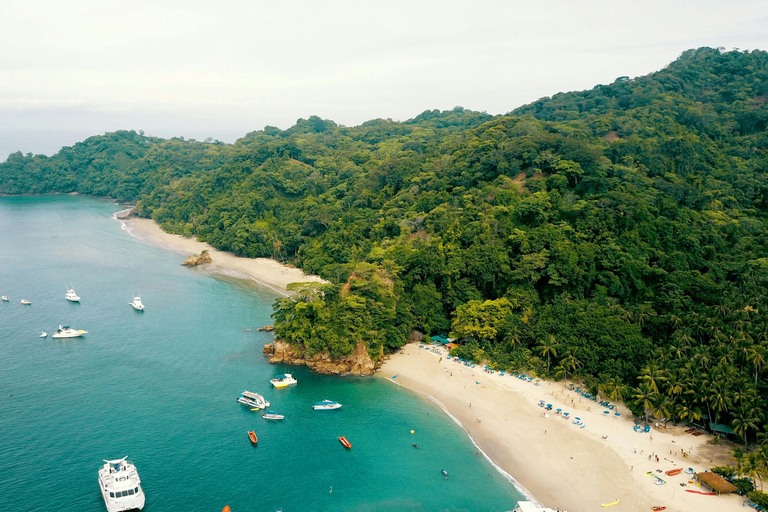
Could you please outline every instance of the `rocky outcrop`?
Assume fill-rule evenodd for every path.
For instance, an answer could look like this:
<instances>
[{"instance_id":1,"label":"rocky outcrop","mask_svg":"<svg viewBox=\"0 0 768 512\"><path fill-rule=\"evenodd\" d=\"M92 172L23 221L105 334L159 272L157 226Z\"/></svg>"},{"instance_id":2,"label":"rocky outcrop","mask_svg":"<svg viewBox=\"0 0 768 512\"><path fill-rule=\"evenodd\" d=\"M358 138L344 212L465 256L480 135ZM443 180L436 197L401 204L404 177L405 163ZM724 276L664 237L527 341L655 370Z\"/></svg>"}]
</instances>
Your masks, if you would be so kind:
<instances>
[{"instance_id":1,"label":"rocky outcrop","mask_svg":"<svg viewBox=\"0 0 768 512\"><path fill-rule=\"evenodd\" d=\"M267 325L258 329L258 331L263 331L270 332L274 331L274 326L272 325Z\"/></svg>"},{"instance_id":2,"label":"rocky outcrop","mask_svg":"<svg viewBox=\"0 0 768 512\"><path fill-rule=\"evenodd\" d=\"M184 266L196 266L212 262L211 256L207 250L203 250L199 255L192 255L188 257L186 261L185 261L180 265Z\"/></svg>"},{"instance_id":3,"label":"rocky outcrop","mask_svg":"<svg viewBox=\"0 0 768 512\"><path fill-rule=\"evenodd\" d=\"M376 369L376 364L371 358L363 342L358 344L352 354L342 359L334 359L326 352L320 353L313 356L307 356L302 348L295 347L283 340L277 340L272 344L265 345L263 352L265 356L270 356L269 363L279 363L295 365L304 365L321 374L356 375L373 375Z\"/></svg>"}]
</instances>

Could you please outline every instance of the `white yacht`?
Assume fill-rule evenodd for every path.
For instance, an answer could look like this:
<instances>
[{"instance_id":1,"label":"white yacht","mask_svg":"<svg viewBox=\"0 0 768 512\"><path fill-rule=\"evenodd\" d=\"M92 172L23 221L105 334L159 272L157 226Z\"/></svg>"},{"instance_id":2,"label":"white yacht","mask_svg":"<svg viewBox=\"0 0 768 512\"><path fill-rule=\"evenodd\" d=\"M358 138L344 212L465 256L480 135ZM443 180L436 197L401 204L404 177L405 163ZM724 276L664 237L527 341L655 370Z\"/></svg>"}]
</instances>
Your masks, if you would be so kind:
<instances>
[{"instance_id":1,"label":"white yacht","mask_svg":"<svg viewBox=\"0 0 768 512\"><path fill-rule=\"evenodd\" d=\"M297 379L293 378L291 374L284 374L282 375L278 375L274 378L270 380L271 384L276 388L282 388L297 384Z\"/></svg>"},{"instance_id":2,"label":"white yacht","mask_svg":"<svg viewBox=\"0 0 768 512\"><path fill-rule=\"evenodd\" d=\"M76 295L74 288L67 288L67 291L65 295L65 299L72 302L78 302L80 301L80 297Z\"/></svg>"},{"instance_id":3,"label":"white yacht","mask_svg":"<svg viewBox=\"0 0 768 512\"><path fill-rule=\"evenodd\" d=\"M47 331L43 330L39 337L42 338L46 338L48 336Z\"/></svg>"},{"instance_id":4,"label":"white yacht","mask_svg":"<svg viewBox=\"0 0 768 512\"><path fill-rule=\"evenodd\" d=\"M339 408L343 406L337 402L328 400L324 400L316 403L312 406L314 410L331 410Z\"/></svg>"},{"instance_id":5,"label":"white yacht","mask_svg":"<svg viewBox=\"0 0 768 512\"><path fill-rule=\"evenodd\" d=\"M245 390L240 396L237 400L238 402L253 408L260 409L266 409L271 404L265 400L263 396L256 393Z\"/></svg>"},{"instance_id":6,"label":"white yacht","mask_svg":"<svg viewBox=\"0 0 768 512\"><path fill-rule=\"evenodd\" d=\"M82 337L83 335L88 333L88 331L82 330L77 330L70 327L66 326L59 325L59 328L52 334L52 338L69 338Z\"/></svg>"},{"instance_id":7,"label":"white yacht","mask_svg":"<svg viewBox=\"0 0 768 512\"><path fill-rule=\"evenodd\" d=\"M22 305L31 305L31 302L29 300L23 299L20 301Z\"/></svg>"},{"instance_id":8,"label":"white yacht","mask_svg":"<svg viewBox=\"0 0 768 512\"><path fill-rule=\"evenodd\" d=\"M8 302L9 300L8 296L2 296L2 301L4 301Z\"/></svg>"},{"instance_id":9,"label":"white yacht","mask_svg":"<svg viewBox=\"0 0 768 512\"><path fill-rule=\"evenodd\" d=\"M278 414L273 411L268 411L262 415L263 418L269 420L282 420L284 419L284 415L282 415Z\"/></svg>"},{"instance_id":10,"label":"white yacht","mask_svg":"<svg viewBox=\"0 0 768 512\"><path fill-rule=\"evenodd\" d=\"M136 295L133 300L133 302L129 304L136 310L138 311L142 311L146 308L145 307L142 302L141 299L140 295Z\"/></svg>"},{"instance_id":11,"label":"white yacht","mask_svg":"<svg viewBox=\"0 0 768 512\"><path fill-rule=\"evenodd\" d=\"M143 509L145 502L145 496L138 473L134 465L124 458L117 460L104 460L105 464L98 471L99 484L108 512L117 512Z\"/></svg>"}]
</instances>

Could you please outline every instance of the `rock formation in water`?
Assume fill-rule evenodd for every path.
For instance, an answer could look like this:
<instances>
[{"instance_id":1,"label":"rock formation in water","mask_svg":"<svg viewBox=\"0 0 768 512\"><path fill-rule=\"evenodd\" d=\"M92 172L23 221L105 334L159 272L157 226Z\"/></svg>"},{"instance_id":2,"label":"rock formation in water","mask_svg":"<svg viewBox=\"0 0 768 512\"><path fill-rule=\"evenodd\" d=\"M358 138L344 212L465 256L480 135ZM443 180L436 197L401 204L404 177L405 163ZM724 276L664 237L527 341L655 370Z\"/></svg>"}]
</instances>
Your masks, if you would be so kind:
<instances>
[{"instance_id":1,"label":"rock formation in water","mask_svg":"<svg viewBox=\"0 0 768 512\"><path fill-rule=\"evenodd\" d=\"M196 266L212 262L211 256L207 250L203 250L199 255L192 255L187 258L187 260L182 263L182 266Z\"/></svg>"},{"instance_id":2,"label":"rock formation in water","mask_svg":"<svg viewBox=\"0 0 768 512\"><path fill-rule=\"evenodd\" d=\"M313 356L307 356L302 348L291 345L283 340L277 340L273 343L265 345L263 352L265 356L271 356L268 363L279 363L295 365L304 365L321 374L358 375L372 375L376 369L376 364L371 358L363 342L359 342L352 354L342 359L332 359L327 352L320 353Z\"/></svg>"},{"instance_id":3,"label":"rock formation in water","mask_svg":"<svg viewBox=\"0 0 768 512\"><path fill-rule=\"evenodd\" d=\"M270 332L274 331L274 326L272 325L267 325L258 329L258 331L263 331Z\"/></svg>"}]
</instances>

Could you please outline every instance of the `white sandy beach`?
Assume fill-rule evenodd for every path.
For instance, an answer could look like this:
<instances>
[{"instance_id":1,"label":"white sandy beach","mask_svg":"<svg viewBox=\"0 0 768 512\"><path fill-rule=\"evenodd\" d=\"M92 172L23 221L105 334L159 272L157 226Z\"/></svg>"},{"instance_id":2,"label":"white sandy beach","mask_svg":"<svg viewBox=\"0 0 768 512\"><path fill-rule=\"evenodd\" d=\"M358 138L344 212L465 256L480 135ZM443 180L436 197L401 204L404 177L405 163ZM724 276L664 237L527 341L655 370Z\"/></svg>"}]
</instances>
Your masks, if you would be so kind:
<instances>
[{"instance_id":1,"label":"white sandy beach","mask_svg":"<svg viewBox=\"0 0 768 512\"><path fill-rule=\"evenodd\" d=\"M732 463L729 443L711 444L709 435L695 436L684 433L685 427L659 425L646 434L635 433L631 415L624 407L618 409L622 416L615 416L612 409L607 415L599 404L567 389L562 383L544 381L537 385L512 376L486 373L480 366L470 368L447 359L445 349L436 354L411 343L384 363L381 375L395 383L432 397L457 419L492 461L515 479L544 506L575 512L606 510L615 512L650 511L653 506L666 506L669 512L722 512L744 510L741 497L699 495L685 490L708 491L703 487L688 483L691 476L683 472L675 476L668 476L662 472L679 467L685 469L691 467L697 472L716 465ZM553 410L543 417L544 409L538 406L540 399L553 405ZM666 481L665 485L656 485L649 471ZM559 408L571 414L568 420L554 411ZM600 505L617 499L619 503L606 509ZM579 417L585 426L581 428L573 423L573 417ZM681 448L691 455L684 459L680 453Z\"/></svg>"},{"instance_id":2,"label":"white sandy beach","mask_svg":"<svg viewBox=\"0 0 768 512\"><path fill-rule=\"evenodd\" d=\"M193 238L188 238L163 231L157 223L150 219L132 217L120 219L124 224L126 230L137 238L174 251L185 256L199 253L204 250L208 250L212 259L212 263L204 265L209 271L225 273L233 271L246 278L250 278L261 284L281 293L285 293L288 284L296 282L322 282L321 277L304 274L300 269L286 266L274 260L265 258L249 258L236 256L231 253L218 250L206 243L200 242Z\"/></svg>"}]
</instances>

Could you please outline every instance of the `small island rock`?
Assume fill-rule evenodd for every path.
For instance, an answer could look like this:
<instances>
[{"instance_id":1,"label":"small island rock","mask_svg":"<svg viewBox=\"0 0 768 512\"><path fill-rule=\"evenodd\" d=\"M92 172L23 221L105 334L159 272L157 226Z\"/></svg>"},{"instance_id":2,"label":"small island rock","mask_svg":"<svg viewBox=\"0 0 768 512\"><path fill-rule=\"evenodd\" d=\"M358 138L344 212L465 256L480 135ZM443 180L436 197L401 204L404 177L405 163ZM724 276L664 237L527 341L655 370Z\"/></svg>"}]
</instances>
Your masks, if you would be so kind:
<instances>
[{"instance_id":1,"label":"small island rock","mask_svg":"<svg viewBox=\"0 0 768 512\"><path fill-rule=\"evenodd\" d=\"M192 255L188 257L186 261L185 261L180 265L184 266L196 266L212 262L211 256L207 250L203 250L199 255Z\"/></svg>"}]
</instances>

